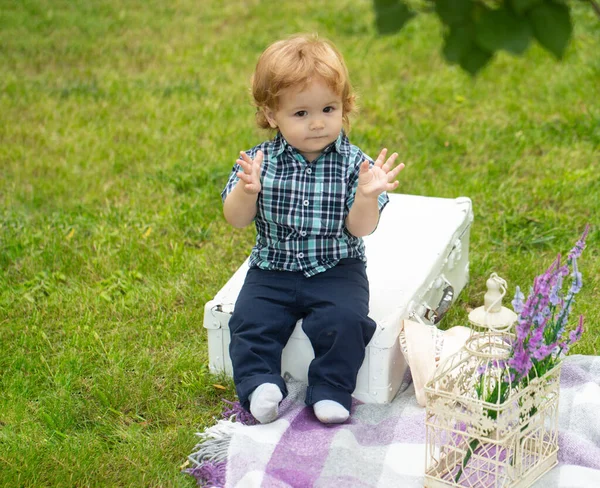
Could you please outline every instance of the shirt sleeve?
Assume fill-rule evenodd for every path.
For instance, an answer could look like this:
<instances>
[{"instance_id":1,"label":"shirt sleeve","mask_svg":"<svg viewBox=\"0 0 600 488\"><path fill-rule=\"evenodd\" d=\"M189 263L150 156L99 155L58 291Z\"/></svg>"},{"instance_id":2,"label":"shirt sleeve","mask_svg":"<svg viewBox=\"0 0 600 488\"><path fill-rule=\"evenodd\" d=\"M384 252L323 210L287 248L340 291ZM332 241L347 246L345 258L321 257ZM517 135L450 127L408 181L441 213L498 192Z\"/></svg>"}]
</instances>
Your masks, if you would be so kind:
<instances>
[{"instance_id":1,"label":"shirt sleeve","mask_svg":"<svg viewBox=\"0 0 600 488\"><path fill-rule=\"evenodd\" d=\"M352 168L348 183L348 189L345 208L345 218L348 214L350 209L353 205L358 185L358 179L361 165L363 160L368 159L370 168L374 165L374 161L368 156L361 152L356 159ZM380 214L388 203L389 199L387 192L383 192L378 197L378 206Z\"/></svg>"},{"instance_id":2,"label":"shirt sleeve","mask_svg":"<svg viewBox=\"0 0 600 488\"><path fill-rule=\"evenodd\" d=\"M237 163L235 163L231 171L227 182L225 187L221 193L222 202L224 202L229 193L231 192L239 180L239 177L237 176L237 172L242 171L241 166Z\"/></svg>"}]
</instances>

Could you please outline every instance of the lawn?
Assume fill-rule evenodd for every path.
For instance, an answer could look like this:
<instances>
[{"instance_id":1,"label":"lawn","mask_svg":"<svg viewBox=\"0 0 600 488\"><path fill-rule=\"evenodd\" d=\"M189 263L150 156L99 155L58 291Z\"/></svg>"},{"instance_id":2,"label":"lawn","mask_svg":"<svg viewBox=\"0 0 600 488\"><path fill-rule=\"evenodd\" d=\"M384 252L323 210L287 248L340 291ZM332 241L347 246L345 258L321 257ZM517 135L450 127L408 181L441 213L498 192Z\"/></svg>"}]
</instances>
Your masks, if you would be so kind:
<instances>
[{"instance_id":1,"label":"lawn","mask_svg":"<svg viewBox=\"0 0 600 488\"><path fill-rule=\"evenodd\" d=\"M371 0L305 1L212 0L144 1L3 0L0 12L0 486L194 486L193 479L179 473L196 440L193 433L213 423L225 399L235 398L230 380L209 374L203 308L248 254L253 244L254 229L234 230L223 220L219 195L238 151L252 147L269 135L256 129L247 85L259 53L271 41L296 32L316 32L333 40L344 53L362 107L352 126L351 141L373 156L384 146L399 152L406 165L398 192L443 197L470 196L476 212L471 234L471 281L443 323L444 327L465 323L469 308L482 304L486 278L494 271L525 290L558 252L567 253L588 221L593 225L580 266L585 281L574 311L586 314L587 332L573 353L600 354L599 269L600 153L600 21L585 2L575 2L575 36L560 64L536 45L521 58L500 55L474 80L440 57L441 32L436 19L428 14L410 22L399 35L377 37ZM390 258L399 248L390 243Z\"/></svg>"}]
</instances>

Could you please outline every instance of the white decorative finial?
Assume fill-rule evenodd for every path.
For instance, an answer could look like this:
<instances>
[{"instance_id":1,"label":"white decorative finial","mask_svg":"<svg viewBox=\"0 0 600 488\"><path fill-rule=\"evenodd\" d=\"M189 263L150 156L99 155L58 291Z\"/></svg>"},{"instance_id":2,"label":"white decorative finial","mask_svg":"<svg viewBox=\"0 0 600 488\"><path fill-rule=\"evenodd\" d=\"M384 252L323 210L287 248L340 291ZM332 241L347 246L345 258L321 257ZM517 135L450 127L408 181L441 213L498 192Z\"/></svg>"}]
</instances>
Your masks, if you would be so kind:
<instances>
[{"instance_id":1,"label":"white decorative finial","mask_svg":"<svg viewBox=\"0 0 600 488\"><path fill-rule=\"evenodd\" d=\"M502 300L503 294L501 291L501 285L505 288L506 282L500 278L498 276L496 273L492 273L486 284L488 290L484 297L484 306L487 312L495 313L501 311L502 305Z\"/></svg>"},{"instance_id":2,"label":"white decorative finial","mask_svg":"<svg viewBox=\"0 0 600 488\"><path fill-rule=\"evenodd\" d=\"M469 315L469 321L475 326L488 329L492 331L502 332L510 329L517 319L517 315L511 310L502 306L502 298L506 295L507 285L505 280L500 277L494 272L486 282L487 291L484 297L484 306L474 309Z\"/></svg>"}]
</instances>

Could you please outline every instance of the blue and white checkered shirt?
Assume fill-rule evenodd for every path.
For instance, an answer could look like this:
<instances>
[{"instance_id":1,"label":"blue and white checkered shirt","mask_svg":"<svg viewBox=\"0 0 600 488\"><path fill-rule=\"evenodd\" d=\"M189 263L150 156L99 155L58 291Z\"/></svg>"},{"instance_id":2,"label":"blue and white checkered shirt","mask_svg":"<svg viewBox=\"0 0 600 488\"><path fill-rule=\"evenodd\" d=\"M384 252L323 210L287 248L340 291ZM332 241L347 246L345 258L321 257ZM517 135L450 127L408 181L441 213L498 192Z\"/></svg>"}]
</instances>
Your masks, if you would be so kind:
<instances>
[{"instance_id":1,"label":"blue and white checkered shirt","mask_svg":"<svg viewBox=\"0 0 600 488\"><path fill-rule=\"evenodd\" d=\"M351 144L342 130L339 137L325 149L320 157L310 163L278 133L274 140L267 141L247 151L250 158L254 159L258 150L262 150L264 154L261 175L262 189L258 196L255 223L257 231L256 243L250 257L250 266L271 270L300 271L309 277L333 267L343 258L358 258L366 262L363 240L350 234L345 226L345 220L353 203L358 183L360 164L366 159L373 163L359 148ZM236 173L243 170L235 163L226 186L221 195L223 201L239 180ZM382 193L377 200L381 212L389 200L386 193Z\"/></svg>"}]
</instances>

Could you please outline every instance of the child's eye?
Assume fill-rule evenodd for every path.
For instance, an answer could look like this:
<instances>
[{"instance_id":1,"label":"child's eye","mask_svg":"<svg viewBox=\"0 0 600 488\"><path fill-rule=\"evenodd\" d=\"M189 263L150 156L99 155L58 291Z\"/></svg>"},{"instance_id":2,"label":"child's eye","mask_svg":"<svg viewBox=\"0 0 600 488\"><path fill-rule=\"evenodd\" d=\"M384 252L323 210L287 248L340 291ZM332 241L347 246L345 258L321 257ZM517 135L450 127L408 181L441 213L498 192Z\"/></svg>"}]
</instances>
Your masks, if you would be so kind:
<instances>
[{"instance_id":1,"label":"child's eye","mask_svg":"<svg viewBox=\"0 0 600 488\"><path fill-rule=\"evenodd\" d=\"M294 114L295 116L299 117L303 117L307 115L307 111L301 110L303 111L299 111Z\"/></svg>"},{"instance_id":2,"label":"child's eye","mask_svg":"<svg viewBox=\"0 0 600 488\"><path fill-rule=\"evenodd\" d=\"M323 112L328 113L334 112L335 108L331 106L328 106L323 109Z\"/></svg>"}]
</instances>

